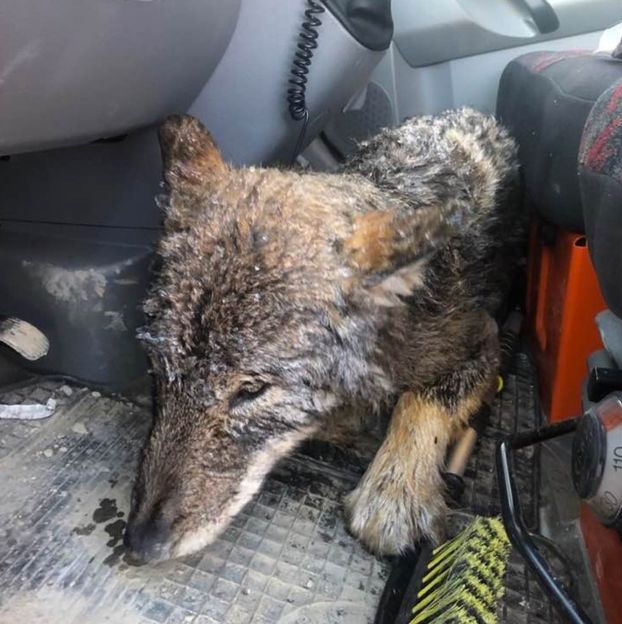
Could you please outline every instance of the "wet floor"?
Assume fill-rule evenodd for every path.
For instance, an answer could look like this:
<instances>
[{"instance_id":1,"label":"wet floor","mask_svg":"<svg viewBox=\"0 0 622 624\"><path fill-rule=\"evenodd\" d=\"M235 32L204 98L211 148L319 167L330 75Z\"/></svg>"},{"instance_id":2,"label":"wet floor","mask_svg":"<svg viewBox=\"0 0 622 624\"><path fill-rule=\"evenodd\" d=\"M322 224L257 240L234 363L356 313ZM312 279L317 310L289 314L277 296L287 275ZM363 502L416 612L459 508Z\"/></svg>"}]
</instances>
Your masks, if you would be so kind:
<instances>
[{"instance_id":1,"label":"wet floor","mask_svg":"<svg viewBox=\"0 0 622 624\"><path fill-rule=\"evenodd\" d=\"M323 475L321 461L314 460L312 468L296 458L282 466L218 541L197 555L166 564L135 566L125 553L122 542L135 463L149 424L148 411L122 399L99 396L81 388L67 396L59 391L59 384L47 382L20 389L1 399L6 402L58 400L58 410L49 420L28 423L0 421L0 480L4 486L0 510L0 624L19 622L50 624L129 624L153 622L172 624L274 623L279 622L359 624L371 623L388 571L388 564L371 556L346 532L341 519L340 495L352 487L357 476L332 465Z\"/></svg>"}]
</instances>

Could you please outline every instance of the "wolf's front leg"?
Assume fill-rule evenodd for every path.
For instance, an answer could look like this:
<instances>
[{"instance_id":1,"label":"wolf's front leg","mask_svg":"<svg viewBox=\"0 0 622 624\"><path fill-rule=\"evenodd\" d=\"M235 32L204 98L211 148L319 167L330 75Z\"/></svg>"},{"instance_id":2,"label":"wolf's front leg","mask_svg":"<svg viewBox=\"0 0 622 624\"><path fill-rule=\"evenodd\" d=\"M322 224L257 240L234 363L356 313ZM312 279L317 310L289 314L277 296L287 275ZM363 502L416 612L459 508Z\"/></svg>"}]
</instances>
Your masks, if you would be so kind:
<instances>
[{"instance_id":1,"label":"wolf's front leg","mask_svg":"<svg viewBox=\"0 0 622 624\"><path fill-rule=\"evenodd\" d=\"M438 537L445 511L442 479L440 471L453 430L452 419L448 409L439 402L408 392L401 396L395 408L386 437L376 456L357 486L345 499L347 520L351 531L374 552L385 554L396 554L404 551L421 537Z\"/></svg>"},{"instance_id":2,"label":"wolf's front leg","mask_svg":"<svg viewBox=\"0 0 622 624\"><path fill-rule=\"evenodd\" d=\"M406 392L401 396L394 410L385 440L356 488L345 499L349 528L373 551L383 554L396 554L406 551L424 536L436 541L441 537L446 509L441 471L448 445L478 409L495 382L499 363L499 348L496 325L486 313L478 312L470 317L460 317L447 324L447 336L459 336L463 342L453 340L454 358L447 356L418 392Z\"/></svg>"}]
</instances>

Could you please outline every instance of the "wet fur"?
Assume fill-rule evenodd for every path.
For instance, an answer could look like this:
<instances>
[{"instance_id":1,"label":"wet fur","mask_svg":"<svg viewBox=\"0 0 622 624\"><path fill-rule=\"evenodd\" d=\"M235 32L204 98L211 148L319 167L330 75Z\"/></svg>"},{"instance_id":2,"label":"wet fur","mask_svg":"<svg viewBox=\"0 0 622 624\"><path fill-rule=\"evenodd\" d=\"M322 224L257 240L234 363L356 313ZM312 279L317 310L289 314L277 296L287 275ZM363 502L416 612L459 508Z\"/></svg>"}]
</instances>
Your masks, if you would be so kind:
<instances>
[{"instance_id":1,"label":"wet fur","mask_svg":"<svg viewBox=\"0 0 622 624\"><path fill-rule=\"evenodd\" d=\"M444 511L439 470L449 441L480 403L496 373L499 352L492 318L506 289L521 230L513 196L516 179L515 145L493 119L466 108L439 116L415 118L364 143L338 174L320 174L257 168L235 169L223 162L207 131L192 117L173 117L161 130L167 192L163 199L166 232L158 250L163 264L145 308L150 319L141 336L150 353L157 386L158 411L137 479L127 543L144 558L165 558L196 550L211 540L254 493L275 461L305 438L332 428L340 431L339 420L353 404L369 413L397 405L385 440L358 487L345 501L350 528L374 551L389 553L404 551L418 536L437 536Z\"/></svg>"}]
</instances>

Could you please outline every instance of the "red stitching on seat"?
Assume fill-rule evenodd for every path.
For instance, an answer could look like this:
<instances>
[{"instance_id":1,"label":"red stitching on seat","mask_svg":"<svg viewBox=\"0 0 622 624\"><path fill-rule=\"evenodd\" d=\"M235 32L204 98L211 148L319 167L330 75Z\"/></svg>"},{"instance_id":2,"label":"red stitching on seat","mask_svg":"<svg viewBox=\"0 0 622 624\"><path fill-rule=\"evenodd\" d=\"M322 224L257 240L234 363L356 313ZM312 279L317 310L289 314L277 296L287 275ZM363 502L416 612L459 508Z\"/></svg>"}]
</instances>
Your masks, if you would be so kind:
<instances>
[{"instance_id":1,"label":"red stitching on seat","mask_svg":"<svg viewBox=\"0 0 622 624\"><path fill-rule=\"evenodd\" d=\"M552 53L531 67L531 69L534 73L538 73L558 62L559 62L568 58L572 58L591 55L591 53L585 50L570 50L556 53Z\"/></svg>"},{"instance_id":2,"label":"red stitching on seat","mask_svg":"<svg viewBox=\"0 0 622 624\"><path fill-rule=\"evenodd\" d=\"M622 97L622 81L619 86L614 90L609 101L607 105L607 112L611 114L615 112Z\"/></svg>"},{"instance_id":3,"label":"red stitching on seat","mask_svg":"<svg viewBox=\"0 0 622 624\"><path fill-rule=\"evenodd\" d=\"M594 170L598 170L603 163L611 156L613 150L613 146L607 146L607 143L616 129L622 124L622 115L612 120L599 134L593 144L590 148L585 159L585 163Z\"/></svg>"}]
</instances>

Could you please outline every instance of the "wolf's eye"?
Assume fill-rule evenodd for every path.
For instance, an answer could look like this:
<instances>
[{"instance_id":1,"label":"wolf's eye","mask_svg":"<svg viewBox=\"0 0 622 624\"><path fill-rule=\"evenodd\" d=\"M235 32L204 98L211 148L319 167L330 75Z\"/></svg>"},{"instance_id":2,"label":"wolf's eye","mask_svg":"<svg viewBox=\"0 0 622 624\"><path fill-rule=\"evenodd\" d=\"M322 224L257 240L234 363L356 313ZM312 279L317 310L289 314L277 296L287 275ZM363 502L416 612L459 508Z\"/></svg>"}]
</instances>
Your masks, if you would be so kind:
<instances>
[{"instance_id":1,"label":"wolf's eye","mask_svg":"<svg viewBox=\"0 0 622 624\"><path fill-rule=\"evenodd\" d=\"M243 383L238 389L234 395L230 398L229 403L230 407L234 407L246 402L252 401L264 394L269 387L269 384L261 381L249 381Z\"/></svg>"}]
</instances>

